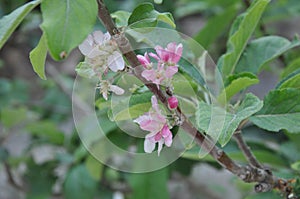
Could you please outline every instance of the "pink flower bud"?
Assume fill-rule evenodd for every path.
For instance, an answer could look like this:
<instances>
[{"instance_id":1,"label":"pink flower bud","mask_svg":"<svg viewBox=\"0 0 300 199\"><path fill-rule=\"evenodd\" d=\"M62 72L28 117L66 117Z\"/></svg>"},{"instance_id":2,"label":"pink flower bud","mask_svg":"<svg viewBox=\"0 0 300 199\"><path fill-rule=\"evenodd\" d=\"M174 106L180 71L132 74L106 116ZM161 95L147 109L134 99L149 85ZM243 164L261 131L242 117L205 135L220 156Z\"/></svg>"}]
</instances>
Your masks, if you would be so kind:
<instances>
[{"instance_id":1,"label":"pink flower bud","mask_svg":"<svg viewBox=\"0 0 300 199\"><path fill-rule=\"evenodd\" d=\"M171 96L173 97L168 98L168 105L170 109L174 109L177 108L178 104L178 100L175 96Z\"/></svg>"}]
</instances>

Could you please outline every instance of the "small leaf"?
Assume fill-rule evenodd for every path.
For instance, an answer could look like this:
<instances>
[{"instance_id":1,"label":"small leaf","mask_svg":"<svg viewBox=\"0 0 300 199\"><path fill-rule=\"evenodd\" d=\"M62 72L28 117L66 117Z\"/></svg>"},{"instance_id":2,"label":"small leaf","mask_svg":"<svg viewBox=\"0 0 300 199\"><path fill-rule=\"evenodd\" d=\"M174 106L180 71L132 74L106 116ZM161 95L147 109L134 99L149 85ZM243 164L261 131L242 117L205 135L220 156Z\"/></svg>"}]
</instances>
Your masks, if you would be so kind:
<instances>
[{"instance_id":1,"label":"small leaf","mask_svg":"<svg viewBox=\"0 0 300 199\"><path fill-rule=\"evenodd\" d=\"M77 199L90 198L94 198L95 193L97 189L97 181L91 178L85 166L83 165L78 165L71 169L68 174L65 181L64 188L64 194L66 199Z\"/></svg>"},{"instance_id":2,"label":"small leaf","mask_svg":"<svg viewBox=\"0 0 300 199\"><path fill-rule=\"evenodd\" d=\"M90 155L86 158L85 164L86 168L90 175L94 180L98 180L97 181L101 179L102 175L102 171L104 167L103 164L99 163L101 162L99 161L94 157Z\"/></svg>"},{"instance_id":3,"label":"small leaf","mask_svg":"<svg viewBox=\"0 0 300 199\"><path fill-rule=\"evenodd\" d=\"M154 11L154 6L150 3L142 3L134 9L131 15L128 20L128 25L133 28L153 27L155 27L156 26L158 21L162 21L170 25L174 28L176 27L174 20L171 14L166 12L164 13L160 13L155 10Z\"/></svg>"},{"instance_id":4,"label":"small leaf","mask_svg":"<svg viewBox=\"0 0 300 199\"><path fill-rule=\"evenodd\" d=\"M300 86L300 67L299 69L295 71L286 77L280 82L279 83L276 87L276 89L291 88L298 88L299 90Z\"/></svg>"},{"instance_id":5,"label":"small leaf","mask_svg":"<svg viewBox=\"0 0 300 199\"><path fill-rule=\"evenodd\" d=\"M84 0L86 1L78 0L45 0L41 2L41 7L43 18L43 22L41 26L46 36L48 48L51 55L55 60L60 60L66 57L70 52L74 48L80 44L93 29L94 25L96 21L97 13L97 2L94 0Z\"/></svg>"},{"instance_id":6,"label":"small leaf","mask_svg":"<svg viewBox=\"0 0 300 199\"><path fill-rule=\"evenodd\" d=\"M259 1L254 1L250 8L241 16L236 19L239 20L235 22L233 26L235 26L231 30L231 35L227 45L228 45L226 54L221 57L218 61L218 68L222 71L223 77L227 77L227 76L235 71L235 68L241 56L243 51L245 48L248 41L256 27L265 8L270 1L271 0L257 0Z\"/></svg>"},{"instance_id":7,"label":"small leaf","mask_svg":"<svg viewBox=\"0 0 300 199\"><path fill-rule=\"evenodd\" d=\"M300 124L299 126L300 118L300 90L293 88L285 88L287 89L274 90L269 93L264 100L264 105L262 109L257 113L249 119L253 122L253 123L261 128L271 131L277 132L283 129L288 131L291 133L300 133Z\"/></svg>"},{"instance_id":8,"label":"small leaf","mask_svg":"<svg viewBox=\"0 0 300 199\"><path fill-rule=\"evenodd\" d=\"M40 78L46 80L45 71L45 64L48 48L47 49L46 38L44 34L43 34L38 44L30 53L30 59L31 63L33 66L34 71L38 74Z\"/></svg>"},{"instance_id":9,"label":"small leaf","mask_svg":"<svg viewBox=\"0 0 300 199\"><path fill-rule=\"evenodd\" d=\"M259 72L262 67L263 66L268 62L284 53L290 49L300 45L300 40L297 38L290 42L290 41L282 37L276 36L267 36L252 41L246 48L238 64L237 64L235 72L239 73L242 72L248 71L249 72L255 73L255 74Z\"/></svg>"},{"instance_id":10,"label":"small leaf","mask_svg":"<svg viewBox=\"0 0 300 199\"><path fill-rule=\"evenodd\" d=\"M140 116L149 111L150 107L151 107L151 103L149 102L150 103L146 103L138 104L134 105L115 114L113 120L116 121L126 120L130 119L134 119Z\"/></svg>"},{"instance_id":11,"label":"small leaf","mask_svg":"<svg viewBox=\"0 0 300 199\"><path fill-rule=\"evenodd\" d=\"M30 11L38 5L40 4L41 0L37 0L29 2L13 11L13 12L5 16L0 19L0 49L1 49L10 36L18 26L23 20Z\"/></svg>"},{"instance_id":12,"label":"small leaf","mask_svg":"<svg viewBox=\"0 0 300 199\"><path fill-rule=\"evenodd\" d=\"M117 11L111 14L111 16L114 20L115 18L115 22L118 27L127 26L128 24L128 20L131 14L130 12L120 10L118 11Z\"/></svg>"},{"instance_id":13,"label":"small leaf","mask_svg":"<svg viewBox=\"0 0 300 199\"><path fill-rule=\"evenodd\" d=\"M298 69L300 69L300 58L296 58L298 59L293 60L283 71L281 75L281 79L282 79L286 77L290 74Z\"/></svg>"},{"instance_id":14,"label":"small leaf","mask_svg":"<svg viewBox=\"0 0 300 199\"><path fill-rule=\"evenodd\" d=\"M218 100L221 104L225 104L228 101L236 94L242 90L252 85L259 83L259 81L256 76L250 73L240 73L242 74L234 75L230 76L229 79L230 82L228 86L226 86L224 90L221 93L218 98Z\"/></svg>"},{"instance_id":15,"label":"small leaf","mask_svg":"<svg viewBox=\"0 0 300 199\"><path fill-rule=\"evenodd\" d=\"M199 107L196 113L196 118L198 127L203 130L213 138L217 140L223 146L227 144L238 127L241 122L249 117L261 109L263 105L262 101L255 96L249 93L245 98L241 104L238 108L235 113L230 113L219 107L213 105L209 105L203 102L199 102Z\"/></svg>"}]
</instances>

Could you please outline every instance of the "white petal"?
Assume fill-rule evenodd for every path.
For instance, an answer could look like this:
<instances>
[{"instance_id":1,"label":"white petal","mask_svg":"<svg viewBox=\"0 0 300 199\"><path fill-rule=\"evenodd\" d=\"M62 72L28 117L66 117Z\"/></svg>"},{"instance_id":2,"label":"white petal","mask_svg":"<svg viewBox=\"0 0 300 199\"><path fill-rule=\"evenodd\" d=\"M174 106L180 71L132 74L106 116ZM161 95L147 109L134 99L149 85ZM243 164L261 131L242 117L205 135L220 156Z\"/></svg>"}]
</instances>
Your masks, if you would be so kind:
<instances>
[{"instance_id":1,"label":"white petal","mask_svg":"<svg viewBox=\"0 0 300 199\"><path fill-rule=\"evenodd\" d=\"M81 51L82 54L86 56L87 55L91 52L93 48L93 44L92 37L90 34L84 41L83 43L78 46L80 51Z\"/></svg>"},{"instance_id":2,"label":"white petal","mask_svg":"<svg viewBox=\"0 0 300 199\"><path fill-rule=\"evenodd\" d=\"M123 70L125 66L125 64L124 60L122 56L119 52L115 51L108 57L108 66L113 72L117 72L119 70Z\"/></svg>"},{"instance_id":3,"label":"white petal","mask_svg":"<svg viewBox=\"0 0 300 199\"><path fill-rule=\"evenodd\" d=\"M109 89L110 87L110 91L114 92L115 94L120 95L124 94L125 91L121 88L115 85L110 85Z\"/></svg>"},{"instance_id":4,"label":"white petal","mask_svg":"<svg viewBox=\"0 0 300 199\"><path fill-rule=\"evenodd\" d=\"M158 145L158 156L159 156L162 149L162 148L164 141L163 140L159 140Z\"/></svg>"},{"instance_id":5,"label":"white petal","mask_svg":"<svg viewBox=\"0 0 300 199\"><path fill-rule=\"evenodd\" d=\"M101 32L103 31L96 31L92 33L93 39L93 40L95 43L96 44L103 44L105 37L105 35Z\"/></svg>"},{"instance_id":6,"label":"white petal","mask_svg":"<svg viewBox=\"0 0 300 199\"><path fill-rule=\"evenodd\" d=\"M151 142L149 139L145 139L144 144L144 150L146 153L150 153L153 152L153 151L155 147L155 143Z\"/></svg>"}]
</instances>

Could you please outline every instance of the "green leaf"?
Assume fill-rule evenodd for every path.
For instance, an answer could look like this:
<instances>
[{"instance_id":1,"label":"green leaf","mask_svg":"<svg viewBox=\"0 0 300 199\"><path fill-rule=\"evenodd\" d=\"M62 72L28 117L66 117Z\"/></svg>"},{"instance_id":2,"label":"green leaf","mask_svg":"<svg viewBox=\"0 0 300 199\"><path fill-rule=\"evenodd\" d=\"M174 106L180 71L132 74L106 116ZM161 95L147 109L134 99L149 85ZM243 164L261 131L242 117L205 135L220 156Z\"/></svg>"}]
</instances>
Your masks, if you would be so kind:
<instances>
[{"instance_id":1,"label":"green leaf","mask_svg":"<svg viewBox=\"0 0 300 199\"><path fill-rule=\"evenodd\" d=\"M153 5L150 3L143 3L139 5L133 10L133 11L128 20L128 25L133 28L153 27L157 26L158 21L162 21L170 25L174 28L176 27L173 17L172 17L171 13L166 12L164 13L160 13L155 10Z\"/></svg>"},{"instance_id":2,"label":"green leaf","mask_svg":"<svg viewBox=\"0 0 300 199\"><path fill-rule=\"evenodd\" d=\"M45 138L51 142L57 144L63 144L64 140L64 134L57 128L56 124L50 121L46 120L44 121L40 121L35 123L31 123L26 126L26 129L32 133L32 134L37 136L41 138Z\"/></svg>"},{"instance_id":3,"label":"green leaf","mask_svg":"<svg viewBox=\"0 0 300 199\"><path fill-rule=\"evenodd\" d=\"M64 186L64 194L66 199L77 199L90 198L94 198L95 193L97 189L97 181L90 177L89 173L84 165L78 165L71 169L67 175Z\"/></svg>"},{"instance_id":4,"label":"green leaf","mask_svg":"<svg viewBox=\"0 0 300 199\"><path fill-rule=\"evenodd\" d=\"M83 77L87 78L91 78L97 75L96 74L95 72L89 64L85 62L80 62L76 67L75 71L76 71L77 74Z\"/></svg>"},{"instance_id":5,"label":"green leaf","mask_svg":"<svg viewBox=\"0 0 300 199\"><path fill-rule=\"evenodd\" d=\"M218 100L221 104L225 104L228 101L236 94L242 90L252 85L259 83L259 81L256 76L250 73L240 73L242 74L234 75L230 76L229 79L230 83L224 89L221 93L218 98Z\"/></svg>"},{"instance_id":6,"label":"green leaf","mask_svg":"<svg viewBox=\"0 0 300 199\"><path fill-rule=\"evenodd\" d=\"M102 176L102 172L104 167L103 164L99 163L101 162L99 161L94 157L90 155L89 155L86 160L85 163L86 168L89 173L89 174L93 179L98 181L99 180L100 180Z\"/></svg>"},{"instance_id":7,"label":"green leaf","mask_svg":"<svg viewBox=\"0 0 300 199\"><path fill-rule=\"evenodd\" d=\"M0 19L0 49L2 48L4 44L17 27L23 20L29 12L39 4L40 4L41 0L34 0L36 1L32 1L18 8L11 13L5 16Z\"/></svg>"},{"instance_id":8,"label":"green leaf","mask_svg":"<svg viewBox=\"0 0 300 199\"><path fill-rule=\"evenodd\" d=\"M131 14L130 12L120 10L118 11L117 11L113 13L111 13L111 16L114 20L115 18L115 23L118 27L127 26L128 24L128 20Z\"/></svg>"},{"instance_id":9,"label":"green leaf","mask_svg":"<svg viewBox=\"0 0 300 199\"><path fill-rule=\"evenodd\" d=\"M6 107L7 108L3 108L0 113L1 113L1 122L4 126L9 128L13 126L21 123L26 121L27 117L27 113L28 111L26 108L22 107L15 109L13 109Z\"/></svg>"},{"instance_id":10,"label":"green leaf","mask_svg":"<svg viewBox=\"0 0 300 199\"><path fill-rule=\"evenodd\" d=\"M150 107L151 107L151 103L149 102L147 103L143 103L134 105L128 108L121 111L114 115L114 121L119 121L123 120L134 119L140 116L149 111Z\"/></svg>"},{"instance_id":11,"label":"green leaf","mask_svg":"<svg viewBox=\"0 0 300 199\"><path fill-rule=\"evenodd\" d=\"M167 187L168 173L168 169L166 166L166 168L156 171L148 173L138 174L131 174L128 179L129 183L133 190L132 197L131 195L130 199L164 199L169 198L169 195Z\"/></svg>"},{"instance_id":12,"label":"green leaf","mask_svg":"<svg viewBox=\"0 0 300 199\"><path fill-rule=\"evenodd\" d=\"M298 161L294 163L291 165L291 168L297 171L300 171L300 161Z\"/></svg>"},{"instance_id":13,"label":"green leaf","mask_svg":"<svg viewBox=\"0 0 300 199\"><path fill-rule=\"evenodd\" d=\"M290 41L282 37L276 36L267 36L252 41L246 48L238 64L237 64L235 72L239 73L242 72L248 71L249 72L255 73L255 74L259 72L262 67L263 66L268 62L279 56L284 53L290 49L300 45L300 40L297 38L290 42Z\"/></svg>"},{"instance_id":14,"label":"green leaf","mask_svg":"<svg viewBox=\"0 0 300 199\"><path fill-rule=\"evenodd\" d=\"M238 22L234 23L235 26L238 25L238 28L234 28L231 32L232 32L228 42L228 48L226 54L221 57L218 62L218 67L222 72L223 76L226 77L235 71L235 68L242 54L242 53L246 46L247 42L251 36L256 27L265 8L270 1L271 0L259 0L253 2L252 6L242 16L237 18Z\"/></svg>"},{"instance_id":15,"label":"green leaf","mask_svg":"<svg viewBox=\"0 0 300 199\"><path fill-rule=\"evenodd\" d=\"M258 111L262 108L263 104L257 97L250 93L245 96L245 98L241 104L234 113L230 113L219 107L213 105L209 105L203 102L199 102L199 107L196 113L196 118L198 127L203 130L213 138L217 140L223 146L227 144L238 127L241 122L249 117Z\"/></svg>"},{"instance_id":16,"label":"green leaf","mask_svg":"<svg viewBox=\"0 0 300 199\"><path fill-rule=\"evenodd\" d=\"M291 88L298 88L299 90L300 86L300 67L299 69L295 71L283 79L276 87L276 89Z\"/></svg>"},{"instance_id":17,"label":"green leaf","mask_svg":"<svg viewBox=\"0 0 300 199\"><path fill-rule=\"evenodd\" d=\"M46 36L47 40L47 44L51 55L55 60L59 60L65 57L69 54L71 50L80 44L93 29L94 25L96 21L97 13L97 2L94 0L84 0L86 1L78 0L44 0L41 5L41 8L43 16L43 22L41 26Z\"/></svg>"},{"instance_id":18,"label":"green leaf","mask_svg":"<svg viewBox=\"0 0 300 199\"><path fill-rule=\"evenodd\" d=\"M280 130L284 129L292 133L300 133L300 124L299 126L300 118L300 90L292 88L285 88L287 89L275 90L271 91L264 99L264 105L262 109L257 113L249 119L253 122L253 123L261 128L271 131L277 132Z\"/></svg>"},{"instance_id":19,"label":"green leaf","mask_svg":"<svg viewBox=\"0 0 300 199\"><path fill-rule=\"evenodd\" d=\"M281 79L285 78L286 77L293 72L298 69L300 69L300 58L294 60L282 71L281 75Z\"/></svg>"},{"instance_id":20,"label":"green leaf","mask_svg":"<svg viewBox=\"0 0 300 199\"><path fill-rule=\"evenodd\" d=\"M38 74L40 78L46 80L45 71L45 64L48 48L46 42L46 38L44 34L43 34L38 44L30 53L30 61L33 66L34 71Z\"/></svg>"},{"instance_id":21,"label":"green leaf","mask_svg":"<svg viewBox=\"0 0 300 199\"><path fill-rule=\"evenodd\" d=\"M214 42L223 32L224 30L234 18L236 15L239 6L233 5L221 13L212 18L208 20L206 24L194 37L194 39L206 49L208 48L210 44Z\"/></svg>"}]
</instances>

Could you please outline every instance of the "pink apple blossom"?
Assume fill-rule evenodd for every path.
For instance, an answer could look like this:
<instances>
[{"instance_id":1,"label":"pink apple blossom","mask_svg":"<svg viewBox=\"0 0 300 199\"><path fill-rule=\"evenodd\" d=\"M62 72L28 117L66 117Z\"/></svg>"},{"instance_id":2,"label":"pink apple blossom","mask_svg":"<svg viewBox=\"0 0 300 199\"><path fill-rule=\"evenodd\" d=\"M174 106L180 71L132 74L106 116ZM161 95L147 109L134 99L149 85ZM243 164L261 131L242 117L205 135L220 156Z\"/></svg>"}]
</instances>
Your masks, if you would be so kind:
<instances>
[{"instance_id":1,"label":"pink apple blossom","mask_svg":"<svg viewBox=\"0 0 300 199\"><path fill-rule=\"evenodd\" d=\"M159 61L167 64L168 65L176 65L182 56L183 46L180 42L177 46L175 42L171 42L173 43L169 43L165 49L160 46L156 46L155 48L157 55L153 53L150 54L150 57L151 56Z\"/></svg>"},{"instance_id":2,"label":"pink apple blossom","mask_svg":"<svg viewBox=\"0 0 300 199\"><path fill-rule=\"evenodd\" d=\"M176 109L178 105L178 99L174 96L170 96L172 97L169 97L167 101L168 101L168 105L170 109Z\"/></svg>"},{"instance_id":3,"label":"pink apple blossom","mask_svg":"<svg viewBox=\"0 0 300 199\"><path fill-rule=\"evenodd\" d=\"M156 143L158 143L158 155L159 155L162 149L164 143L167 147L170 147L172 143L172 133L168 127L166 118L161 113L157 100L155 96L152 96L151 100L152 106L151 110L133 121L137 123L140 125L140 128L146 131L149 131L150 133L146 135L144 143L144 151L147 153L152 153L155 148Z\"/></svg>"}]
</instances>

